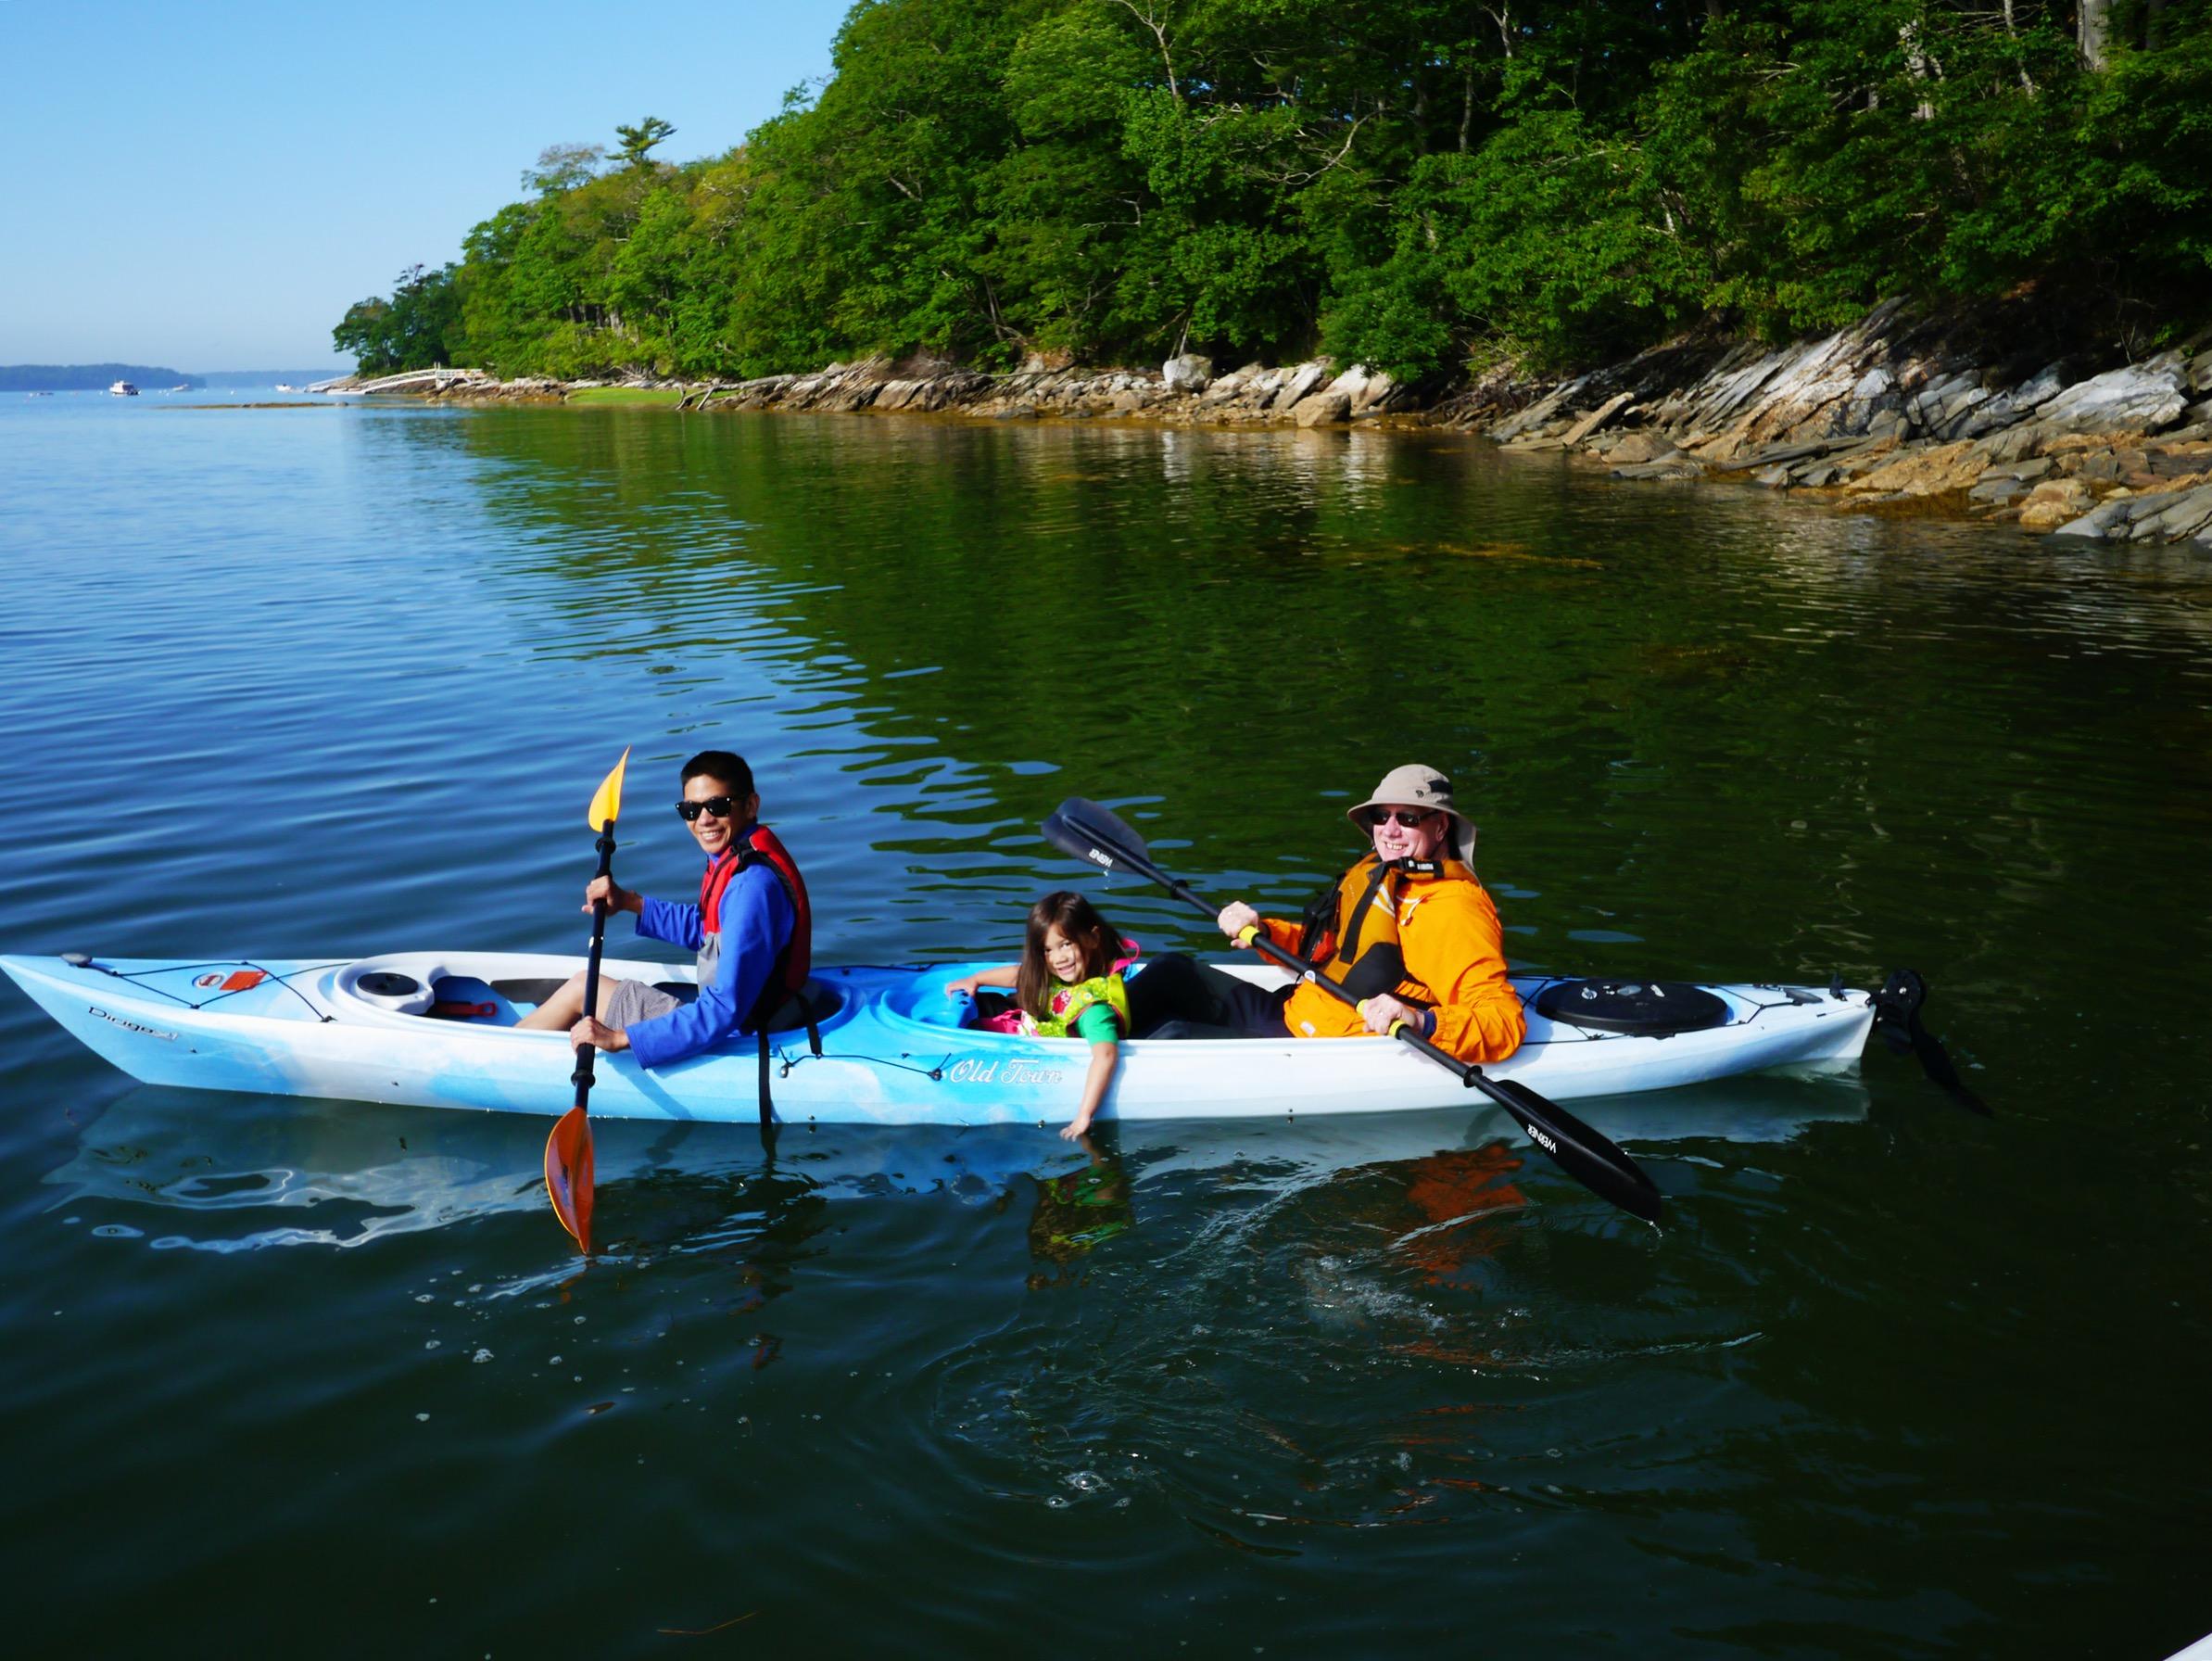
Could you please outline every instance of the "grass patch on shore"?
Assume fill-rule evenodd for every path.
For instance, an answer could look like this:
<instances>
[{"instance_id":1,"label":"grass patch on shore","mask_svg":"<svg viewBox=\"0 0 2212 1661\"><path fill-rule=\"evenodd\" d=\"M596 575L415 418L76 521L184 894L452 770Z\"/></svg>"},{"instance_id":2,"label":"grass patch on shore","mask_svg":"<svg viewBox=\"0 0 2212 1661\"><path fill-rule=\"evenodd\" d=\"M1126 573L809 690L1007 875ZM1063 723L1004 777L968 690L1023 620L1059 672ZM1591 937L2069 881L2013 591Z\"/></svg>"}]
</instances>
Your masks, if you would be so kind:
<instances>
[{"instance_id":1,"label":"grass patch on shore","mask_svg":"<svg viewBox=\"0 0 2212 1661\"><path fill-rule=\"evenodd\" d=\"M570 393L565 401L571 405L591 407L637 406L674 408L683 395L680 390L638 387L597 387L580 389Z\"/></svg>"}]
</instances>

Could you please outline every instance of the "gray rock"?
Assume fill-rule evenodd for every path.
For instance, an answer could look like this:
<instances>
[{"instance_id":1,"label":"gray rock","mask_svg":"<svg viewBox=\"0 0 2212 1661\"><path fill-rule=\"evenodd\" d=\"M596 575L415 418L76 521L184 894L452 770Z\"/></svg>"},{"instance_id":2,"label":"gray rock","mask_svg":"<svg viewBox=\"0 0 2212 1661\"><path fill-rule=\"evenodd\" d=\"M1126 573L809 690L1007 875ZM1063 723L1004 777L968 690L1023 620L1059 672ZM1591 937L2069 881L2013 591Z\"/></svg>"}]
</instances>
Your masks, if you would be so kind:
<instances>
[{"instance_id":1,"label":"gray rock","mask_svg":"<svg viewBox=\"0 0 2212 1661\"><path fill-rule=\"evenodd\" d=\"M1664 459L1679 453L1675 445L1662 435L1645 429L1625 434L1618 438L1608 452L1610 458L1623 464L1633 465Z\"/></svg>"},{"instance_id":2,"label":"gray rock","mask_svg":"<svg viewBox=\"0 0 2212 1661\"><path fill-rule=\"evenodd\" d=\"M1993 394L1978 386L1969 386L1945 398L1928 424L1934 437L1947 441L1965 436L1968 418L1975 411L1991 401Z\"/></svg>"},{"instance_id":3,"label":"gray rock","mask_svg":"<svg viewBox=\"0 0 2212 1661\"><path fill-rule=\"evenodd\" d=\"M1625 464L1612 468L1611 475L1616 478L1637 480L1692 480L1704 477L1706 470L1700 463L1678 454L1664 459L1645 463Z\"/></svg>"},{"instance_id":4,"label":"gray rock","mask_svg":"<svg viewBox=\"0 0 2212 1661\"><path fill-rule=\"evenodd\" d=\"M2147 515L2137 523L2138 535L2147 530L2164 539L2178 540L2190 537L2212 521L2212 485L2206 485L2185 492L2174 493L2169 503L2155 515Z\"/></svg>"},{"instance_id":5,"label":"gray rock","mask_svg":"<svg viewBox=\"0 0 2212 1661\"><path fill-rule=\"evenodd\" d=\"M2029 486L2016 478L2000 475L1976 485L1968 492L1970 500L2005 505L2029 492Z\"/></svg>"},{"instance_id":6,"label":"gray rock","mask_svg":"<svg viewBox=\"0 0 2212 1661\"><path fill-rule=\"evenodd\" d=\"M1333 387L1310 395L1294 407L1292 413L1297 426L1308 428L1320 425L1341 424L1349 418L1352 400L1350 395Z\"/></svg>"},{"instance_id":7,"label":"gray rock","mask_svg":"<svg viewBox=\"0 0 2212 1661\"><path fill-rule=\"evenodd\" d=\"M2186 387L2173 354L2141 364L2126 366L2068 387L2039 409L2038 423L2056 432L2075 432L2139 430L2151 433L2179 423L2187 406Z\"/></svg>"},{"instance_id":8,"label":"gray rock","mask_svg":"<svg viewBox=\"0 0 2212 1661\"><path fill-rule=\"evenodd\" d=\"M2113 526L2125 526L2131 498L2105 501L2087 514L2058 527L2054 534L2062 537L2077 537L2093 539L2105 539Z\"/></svg>"},{"instance_id":9,"label":"gray rock","mask_svg":"<svg viewBox=\"0 0 2212 1661\"><path fill-rule=\"evenodd\" d=\"M1199 393L1206 391L1213 379L1213 364L1211 359L1199 355L1187 353L1169 359L1163 366L1162 376L1167 389L1171 392Z\"/></svg>"},{"instance_id":10,"label":"gray rock","mask_svg":"<svg viewBox=\"0 0 2212 1661\"><path fill-rule=\"evenodd\" d=\"M1382 413L1403 399L1404 390L1395 379L1385 373L1378 370L1364 370L1362 390L1354 398L1353 412L1356 416L1370 413Z\"/></svg>"},{"instance_id":11,"label":"gray rock","mask_svg":"<svg viewBox=\"0 0 2212 1661\"><path fill-rule=\"evenodd\" d=\"M1274 398L1270 407L1277 412L1290 411L1318 387L1327 375L1327 366L1318 361L1300 365Z\"/></svg>"},{"instance_id":12,"label":"gray rock","mask_svg":"<svg viewBox=\"0 0 2212 1661\"><path fill-rule=\"evenodd\" d=\"M2063 390L2062 366L2053 363L2009 391L2001 392L1968 412L1946 437L1974 438L2004 429L2027 419L2034 411Z\"/></svg>"},{"instance_id":13,"label":"gray rock","mask_svg":"<svg viewBox=\"0 0 2212 1661\"><path fill-rule=\"evenodd\" d=\"M1491 428L1488 436L1499 443L1505 443L1533 431L1553 419L1586 385L1590 376L1577 376L1555 389L1548 395Z\"/></svg>"}]
</instances>

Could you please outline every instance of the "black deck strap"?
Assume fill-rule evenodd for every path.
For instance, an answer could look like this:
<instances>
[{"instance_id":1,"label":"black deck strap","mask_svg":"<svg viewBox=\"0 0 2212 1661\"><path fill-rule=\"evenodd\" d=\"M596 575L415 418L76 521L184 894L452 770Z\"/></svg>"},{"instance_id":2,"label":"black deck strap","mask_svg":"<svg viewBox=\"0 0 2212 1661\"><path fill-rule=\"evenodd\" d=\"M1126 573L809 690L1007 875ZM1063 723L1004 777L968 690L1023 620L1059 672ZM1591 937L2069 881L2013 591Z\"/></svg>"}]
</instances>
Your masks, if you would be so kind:
<instances>
[{"instance_id":1,"label":"black deck strap","mask_svg":"<svg viewBox=\"0 0 2212 1661\"><path fill-rule=\"evenodd\" d=\"M758 1034L758 1100L760 1123L765 1135L772 1133L774 1122L770 1077L770 1043L767 1026L764 1023Z\"/></svg>"},{"instance_id":2,"label":"black deck strap","mask_svg":"<svg viewBox=\"0 0 2212 1661\"><path fill-rule=\"evenodd\" d=\"M1332 884L1308 900L1304 909L1297 955L1310 961L1322 962L1332 957L1340 884Z\"/></svg>"}]
</instances>

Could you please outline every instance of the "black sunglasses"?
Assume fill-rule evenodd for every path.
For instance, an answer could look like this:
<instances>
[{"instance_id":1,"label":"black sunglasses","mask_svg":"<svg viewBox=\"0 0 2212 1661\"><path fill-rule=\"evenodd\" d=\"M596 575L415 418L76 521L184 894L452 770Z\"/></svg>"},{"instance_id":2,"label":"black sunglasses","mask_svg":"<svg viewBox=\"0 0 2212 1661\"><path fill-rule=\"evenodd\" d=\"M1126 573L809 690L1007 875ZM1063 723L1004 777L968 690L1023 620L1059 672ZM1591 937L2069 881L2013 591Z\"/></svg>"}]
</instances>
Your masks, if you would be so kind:
<instances>
[{"instance_id":1,"label":"black sunglasses","mask_svg":"<svg viewBox=\"0 0 2212 1661\"><path fill-rule=\"evenodd\" d=\"M726 819L731 817L736 799L724 793L697 801L686 800L676 804L676 810L683 820L689 823L695 822L703 814L717 818Z\"/></svg>"},{"instance_id":2,"label":"black sunglasses","mask_svg":"<svg viewBox=\"0 0 2212 1661\"><path fill-rule=\"evenodd\" d=\"M1367 811L1367 819L1371 828L1379 829L1394 821L1407 828L1418 828L1431 818L1438 810L1434 809L1371 807Z\"/></svg>"}]
</instances>

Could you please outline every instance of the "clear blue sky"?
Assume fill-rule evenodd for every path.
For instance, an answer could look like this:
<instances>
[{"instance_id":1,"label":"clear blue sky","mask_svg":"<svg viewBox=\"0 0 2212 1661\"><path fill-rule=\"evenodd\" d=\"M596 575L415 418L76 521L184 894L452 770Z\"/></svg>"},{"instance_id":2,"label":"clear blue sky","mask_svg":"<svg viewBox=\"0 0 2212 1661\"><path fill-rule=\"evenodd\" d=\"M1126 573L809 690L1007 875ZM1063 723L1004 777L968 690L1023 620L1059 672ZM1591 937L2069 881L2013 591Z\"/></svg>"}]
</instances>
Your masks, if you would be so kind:
<instances>
[{"instance_id":1,"label":"clear blue sky","mask_svg":"<svg viewBox=\"0 0 2212 1661\"><path fill-rule=\"evenodd\" d=\"M402 267L457 259L468 227L522 194L518 178L549 143L613 142L614 126L658 115L678 129L656 154L676 161L724 152L779 108L786 89L829 73L829 48L848 0L662 0L630 8L599 0L384 0L347 6L226 0L116 4L109 0L0 0L0 363L128 361L195 371L339 364L329 333L352 301L388 290Z\"/></svg>"}]
</instances>

